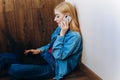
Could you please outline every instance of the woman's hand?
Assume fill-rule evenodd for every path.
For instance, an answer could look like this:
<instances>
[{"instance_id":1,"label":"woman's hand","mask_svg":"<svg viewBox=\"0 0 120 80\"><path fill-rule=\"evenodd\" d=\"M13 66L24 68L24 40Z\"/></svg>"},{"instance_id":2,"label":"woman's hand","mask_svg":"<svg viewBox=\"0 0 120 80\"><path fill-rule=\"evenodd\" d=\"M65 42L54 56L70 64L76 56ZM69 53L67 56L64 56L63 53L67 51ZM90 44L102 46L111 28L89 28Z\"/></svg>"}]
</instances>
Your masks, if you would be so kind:
<instances>
[{"instance_id":1,"label":"woman's hand","mask_svg":"<svg viewBox=\"0 0 120 80\"><path fill-rule=\"evenodd\" d=\"M31 49L29 50L25 50L24 54L26 55L30 53L34 54L38 54L42 52L41 50L35 49Z\"/></svg>"},{"instance_id":2,"label":"woman's hand","mask_svg":"<svg viewBox=\"0 0 120 80\"><path fill-rule=\"evenodd\" d=\"M69 28L69 22L67 21L63 21L65 20L61 21L60 25L61 27L60 36L64 36L68 30Z\"/></svg>"}]
</instances>

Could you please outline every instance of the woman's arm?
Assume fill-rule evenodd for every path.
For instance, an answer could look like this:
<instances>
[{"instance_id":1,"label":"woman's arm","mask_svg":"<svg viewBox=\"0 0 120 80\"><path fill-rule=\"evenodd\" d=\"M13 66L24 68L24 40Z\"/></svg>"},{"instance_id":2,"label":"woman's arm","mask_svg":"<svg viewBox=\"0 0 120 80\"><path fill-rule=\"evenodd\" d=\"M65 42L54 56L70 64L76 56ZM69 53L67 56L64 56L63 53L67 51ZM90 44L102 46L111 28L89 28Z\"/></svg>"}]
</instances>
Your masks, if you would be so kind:
<instances>
[{"instance_id":1,"label":"woman's arm","mask_svg":"<svg viewBox=\"0 0 120 80\"><path fill-rule=\"evenodd\" d=\"M36 49L43 51L41 52L43 52L48 50L50 45L50 43L48 43L48 44L39 48Z\"/></svg>"},{"instance_id":2,"label":"woman's arm","mask_svg":"<svg viewBox=\"0 0 120 80\"><path fill-rule=\"evenodd\" d=\"M75 54L76 52L77 50L78 52L81 47L82 49L82 44L81 37L79 36L73 36L68 39L68 41L64 42L64 36L57 36L57 38L54 44L52 50L53 48L53 55L55 59L58 59L63 60L70 56L71 55Z\"/></svg>"}]
</instances>

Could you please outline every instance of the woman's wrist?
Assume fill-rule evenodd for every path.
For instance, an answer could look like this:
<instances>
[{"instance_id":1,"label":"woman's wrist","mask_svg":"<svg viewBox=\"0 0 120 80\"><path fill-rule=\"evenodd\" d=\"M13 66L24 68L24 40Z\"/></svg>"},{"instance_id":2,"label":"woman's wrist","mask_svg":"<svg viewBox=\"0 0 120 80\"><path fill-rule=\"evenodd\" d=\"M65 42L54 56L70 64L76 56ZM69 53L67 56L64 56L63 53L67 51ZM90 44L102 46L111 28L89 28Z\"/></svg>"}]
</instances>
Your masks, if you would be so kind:
<instances>
[{"instance_id":1,"label":"woman's wrist","mask_svg":"<svg viewBox=\"0 0 120 80\"><path fill-rule=\"evenodd\" d=\"M60 36L64 36L65 34L65 32L61 31L60 34Z\"/></svg>"},{"instance_id":2,"label":"woman's wrist","mask_svg":"<svg viewBox=\"0 0 120 80\"><path fill-rule=\"evenodd\" d=\"M60 36L64 36L64 34L60 33Z\"/></svg>"},{"instance_id":3,"label":"woman's wrist","mask_svg":"<svg viewBox=\"0 0 120 80\"><path fill-rule=\"evenodd\" d=\"M43 52L41 50L37 49L37 53Z\"/></svg>"}]
</instances>

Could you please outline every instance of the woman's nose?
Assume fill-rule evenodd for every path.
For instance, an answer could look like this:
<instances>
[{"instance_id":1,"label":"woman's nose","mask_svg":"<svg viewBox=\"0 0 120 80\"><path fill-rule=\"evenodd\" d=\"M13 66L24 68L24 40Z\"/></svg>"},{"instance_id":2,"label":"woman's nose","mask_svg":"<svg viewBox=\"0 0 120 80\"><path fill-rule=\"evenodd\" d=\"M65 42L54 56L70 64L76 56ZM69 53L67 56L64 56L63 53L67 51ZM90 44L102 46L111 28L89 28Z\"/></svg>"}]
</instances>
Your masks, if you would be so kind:
<instances>
[{"instance_id":1,"label":"woman's nose","mask_svg":"<svg viewBox=\"0 0 120 80\"><path fill-rule=\"evenodd\" d=\"M56 18L54 18L54 21L56 21Z\"/></svg>"}]
</instances>

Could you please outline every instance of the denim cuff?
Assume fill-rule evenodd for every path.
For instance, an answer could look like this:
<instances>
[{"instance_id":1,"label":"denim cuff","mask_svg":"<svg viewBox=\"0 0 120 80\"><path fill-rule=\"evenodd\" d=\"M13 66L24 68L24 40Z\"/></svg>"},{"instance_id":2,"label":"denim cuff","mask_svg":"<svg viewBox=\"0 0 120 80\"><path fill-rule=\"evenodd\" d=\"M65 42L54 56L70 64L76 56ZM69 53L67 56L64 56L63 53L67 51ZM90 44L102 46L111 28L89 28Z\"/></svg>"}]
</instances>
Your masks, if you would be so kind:
<instances>
[{"instance_id":1,"label":"denim cuff","mask_svg":"<svg viewBox=\"0 0 120 80\"><path fill-rule=\"evenodd\" d=\"M59 36L58 34L56 41L63 42L64 38L64 36Z\"/></svg>"}]
</instances>

